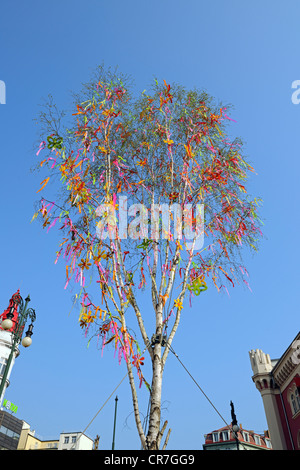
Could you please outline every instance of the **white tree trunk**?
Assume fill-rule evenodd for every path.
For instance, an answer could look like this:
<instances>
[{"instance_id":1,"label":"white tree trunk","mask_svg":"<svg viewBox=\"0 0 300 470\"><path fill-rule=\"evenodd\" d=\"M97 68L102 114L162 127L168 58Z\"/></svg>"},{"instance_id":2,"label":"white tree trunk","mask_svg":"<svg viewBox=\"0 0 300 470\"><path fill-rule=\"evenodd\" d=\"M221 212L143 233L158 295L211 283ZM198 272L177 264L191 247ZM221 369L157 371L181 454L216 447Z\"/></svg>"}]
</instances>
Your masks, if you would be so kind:
<instances>
[{"instance_id":1,"label":"white tree trunk","mask_svg":"<svg viewBox=\"0 0 300 470\"><path fill-rule=\"evenodd\" d=\"M150 412L148 433L146 438L147 446L148 450L158 450L158 439L160 430L161 412L162 379L162 375L161 354L161 343L154 344L154 352L152 366L153 375L152 376L151 395Z\"/></svg>"}]
</instances>

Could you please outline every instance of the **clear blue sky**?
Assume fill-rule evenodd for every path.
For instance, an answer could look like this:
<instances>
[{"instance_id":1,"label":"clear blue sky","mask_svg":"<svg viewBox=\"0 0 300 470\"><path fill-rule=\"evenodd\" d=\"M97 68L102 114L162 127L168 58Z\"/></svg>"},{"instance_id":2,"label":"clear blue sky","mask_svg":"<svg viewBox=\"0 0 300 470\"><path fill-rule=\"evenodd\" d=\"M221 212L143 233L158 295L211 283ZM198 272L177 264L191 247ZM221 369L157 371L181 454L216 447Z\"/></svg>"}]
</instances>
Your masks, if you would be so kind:
<instances>
[{"instance_id":1,"label":"clear blue sky","mask_svg":"<svg viewBox=\"0 0 300 470\"><path fill-rule=\"evenodd\" d=\"M64 263L54 264L58 235L54 229L47 234L38 223L30 224L41 179L39 174L29 172L35 161L36 125L33 121L44 98L50 93L61 107L70 104L70 90L78 91L98 64L116 67L134 78L137 90L143 91L155 76L159 79L205 89L218 100L234 104L232 133L244 139L246 153L258 173L250 180L249 191L264 200L261 212L264 223L264 235L258 255L246 259L252 292L241 286L221 295L212 287L194 302L192 310L186 308L180 329L173 343L175 351L226 420L230 421L230 399L234 402L238 420L246 428L261 432L267 428L261 397L253 384L248 350L258 348L278 359L299 331L299 176L300 106L291 103L292 81L300 79L299 57L300 53L299 2L220 0L205 2L201 0L104 1L100 0L72 0L16 1L2 2L0 13L0 42L1 46L0 79L6 83L6 105L0 105L1 207L1 233L0 309L4 311L11 296L19 287L24 298L29 292L37 315L32 346L22 352L15 365L6 397L19 407L17 417L26 420L41 439L57 439L60 432L83 431L127 372L123 363L120 367L108 349L102 357L93 342L89 348L78 325L78 310L71 311L71 292L64 290ZM175 357L170 354L165 373L163 414L172 429L169 449L202 449L204 434L223 426L223 422L192 381ZM128 383L124 381L118 390L116 449L138 449L140 445L134 422ZM111 449L115 393L86 431L93 438L100 433L100 449ZM146 413L148 400L143 400L142 411Z\"/></svg>"}]
</instances>

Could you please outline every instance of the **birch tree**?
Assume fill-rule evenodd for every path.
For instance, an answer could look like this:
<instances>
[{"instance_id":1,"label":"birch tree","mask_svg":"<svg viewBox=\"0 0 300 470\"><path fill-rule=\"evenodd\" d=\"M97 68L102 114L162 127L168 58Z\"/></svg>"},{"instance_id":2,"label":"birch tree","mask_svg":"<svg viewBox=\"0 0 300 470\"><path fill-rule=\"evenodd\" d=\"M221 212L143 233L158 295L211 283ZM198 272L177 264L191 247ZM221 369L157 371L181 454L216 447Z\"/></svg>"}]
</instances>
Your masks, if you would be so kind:
<instances>
[{"instance_id":1,"label":"birch tree","mask_svg":"<svg viewBox=\"0 0 300 470\"><path fill-rule=\"evenodd\" d=\"M66 289L70 282L78 284L76 298L80 306L79 324L90 337L101 338L102 349L111 342L119 363L126 363L136 425L143 449L161 449L167 424L161 421L161 403L164 371L172 342L179 326L185 296L193 303L200 302L208 287L220 291L247 282L247 272L242 260L242 250L256 250L260 234L257 199L249 197L246 187L248 175L254 171L243 155L243 147L240 139L229 139L228 129L232 124L228 110L202 91L186 89L179 85L154 81L149 89L136 96L125 77L99 68L95 76L75 98L73 113L61 114L51 102L40 118L42 140L37 150L38 164L45 176L38 191L42 196L35 217L41 216L44 229L58 228L61 238L55 262L61 257L66 264ZM150 399L148 430L144 432L138 400L138 387L144 388ZM145 321L145 305L148 301L152 311L151 329ZM146 360L151 362L152 374L147 378L142 370ZM86 280L91 274L96 290L92 292Z\"/></svg>"}]
</instances>

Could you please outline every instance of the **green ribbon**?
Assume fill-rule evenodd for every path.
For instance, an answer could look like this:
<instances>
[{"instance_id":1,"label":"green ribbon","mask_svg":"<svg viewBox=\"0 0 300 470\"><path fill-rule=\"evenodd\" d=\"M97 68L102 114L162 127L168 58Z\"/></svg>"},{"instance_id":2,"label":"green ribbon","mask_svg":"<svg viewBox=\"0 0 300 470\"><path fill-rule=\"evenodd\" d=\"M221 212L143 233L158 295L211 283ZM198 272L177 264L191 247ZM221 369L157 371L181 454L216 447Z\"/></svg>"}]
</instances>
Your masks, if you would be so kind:
<instances>
[{"instance_id":1,"label":"green ribbon","mask_svg":"<svg viewBox=\"0 0 300 470\"><path fill-rule=\"evenodd\" d=\"M202 282L198 279L197 279L191 283L193 284L186 287L191 291L193 291L196 296L200 295L200 293L207 290L207 286L205 282Z\"/></svg>"},{"instance_id":2,"label":"green ribbon","mask_svg":"<svg viewBox=\"0 0 300 470\"><path fill-rule=\"evenodd\" d=\"M62 149L62 146L63 138L58 136L57 137L53 136L49 136L47 137L48 143L47 147L50 149L56 149L54 148L61 149Z\"/></svg>"}]
</instances>

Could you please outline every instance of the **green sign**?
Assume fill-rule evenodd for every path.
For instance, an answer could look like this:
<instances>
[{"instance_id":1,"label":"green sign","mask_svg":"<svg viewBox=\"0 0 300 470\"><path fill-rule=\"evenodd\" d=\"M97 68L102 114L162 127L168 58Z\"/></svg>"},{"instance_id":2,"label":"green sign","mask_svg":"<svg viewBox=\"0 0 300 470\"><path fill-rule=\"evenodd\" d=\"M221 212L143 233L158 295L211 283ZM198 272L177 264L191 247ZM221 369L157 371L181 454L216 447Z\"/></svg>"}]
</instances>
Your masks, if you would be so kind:
<instances>
[{"instance_id":1,"label":"green sign","mask_svg":"<svg viewBox=\"0 0 300 470\"><path fill-rule=\"evenodd\" d=\"M18 406L15 405L8 400L6 399L3 400L3 405L6 409L15 413L17 412Z\"/></svg>"}]
</instances>

